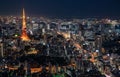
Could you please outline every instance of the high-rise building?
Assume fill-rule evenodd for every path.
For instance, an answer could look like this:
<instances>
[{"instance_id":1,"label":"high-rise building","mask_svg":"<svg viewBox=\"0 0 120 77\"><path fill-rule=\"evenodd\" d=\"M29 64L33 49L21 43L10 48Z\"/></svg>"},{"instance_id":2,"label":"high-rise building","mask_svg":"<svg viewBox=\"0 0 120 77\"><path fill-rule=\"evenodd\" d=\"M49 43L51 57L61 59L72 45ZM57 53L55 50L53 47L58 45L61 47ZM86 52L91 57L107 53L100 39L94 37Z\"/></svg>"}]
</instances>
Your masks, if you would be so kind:
<instances>
[{"instance_id":1,"label":"high-rise building","mask_svg":"<svg viewBox=\"0 0 120 77\"><path fill-rule=\"evenodd\" d=\"M3 57L4 56L3 47L3 43L0 43L0 57Z\"/></svg>"},{"instance_id":2,"label":"high-rise building","mask_svg":"<svg viewBox=\"0 0 120 77\"><path fill-rule=\"evenodd\" d=\"M0 39L2 36L2 28L0 24Z\"/></svg>"},{"instance_id":3,"label":"high-rise building","mask_svg":"<svg viewBox=\"0 0 120 77\"><path fill-rule=\"evenodd\" d=\"M98 51L100 57L101 54L103 52L101 51L102 49L102 36L100 35L96 35L95 42L95 48L97 53Z\"/></svg>"}]
</instances>

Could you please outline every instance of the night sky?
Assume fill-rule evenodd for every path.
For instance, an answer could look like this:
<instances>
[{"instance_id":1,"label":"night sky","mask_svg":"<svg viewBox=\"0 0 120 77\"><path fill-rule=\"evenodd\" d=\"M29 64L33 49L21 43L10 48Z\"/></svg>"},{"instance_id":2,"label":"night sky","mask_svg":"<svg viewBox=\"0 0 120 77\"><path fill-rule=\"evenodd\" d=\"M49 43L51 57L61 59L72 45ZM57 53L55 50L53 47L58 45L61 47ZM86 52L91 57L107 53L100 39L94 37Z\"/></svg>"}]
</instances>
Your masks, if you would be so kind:
<instances>
[{"instance_id":1,"label":"night sky","mask_svg":"<svg viewBox=\"0 0 120 77\"><path fill-rule=\"evenodd\" d=\"M59 17L93 17L97 16L102 17L116 17L120 16L120 0L0 0L0 15L20 15L23 7L25 8L27 15L36 16L46 16L50 17L48 16Z\"/></svg>"}]
</instances>

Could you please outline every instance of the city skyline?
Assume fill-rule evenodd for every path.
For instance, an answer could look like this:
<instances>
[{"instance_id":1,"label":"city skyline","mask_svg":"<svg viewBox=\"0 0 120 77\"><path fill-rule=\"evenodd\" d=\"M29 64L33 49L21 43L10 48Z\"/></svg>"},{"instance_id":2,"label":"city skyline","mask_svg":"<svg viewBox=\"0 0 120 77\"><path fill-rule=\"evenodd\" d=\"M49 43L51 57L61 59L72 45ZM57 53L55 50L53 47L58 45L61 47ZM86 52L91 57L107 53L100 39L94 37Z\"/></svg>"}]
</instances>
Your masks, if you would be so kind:
<instances>
[{"instance_id":1,"label":"city skyline","mask_svg":"<svg viewBox=\"0 0 120 77\"><path fill-rule=\"evenodd\" d=\"M56 0L30 0L32 1L28 0L2 0L0 3L0 15L20 15L21 13L22 8L24 7L26 11L27 15L34 16L40 16L57 17L119 17L120 13L120 8L119 10L120 4L119 6L120 1L116 0L98 0L100 1L92 0L63 0L58 1Z\"/></svg>"}]
</instances>

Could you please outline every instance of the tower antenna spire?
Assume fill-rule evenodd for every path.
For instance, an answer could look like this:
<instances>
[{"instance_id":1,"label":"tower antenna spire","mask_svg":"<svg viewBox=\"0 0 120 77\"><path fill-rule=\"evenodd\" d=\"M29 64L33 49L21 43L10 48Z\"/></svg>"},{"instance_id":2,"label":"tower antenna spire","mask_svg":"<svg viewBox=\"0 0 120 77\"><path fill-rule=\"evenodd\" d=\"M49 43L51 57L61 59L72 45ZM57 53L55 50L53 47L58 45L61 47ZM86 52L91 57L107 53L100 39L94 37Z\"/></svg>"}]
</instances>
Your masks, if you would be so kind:
<instances>
[{"instance_id":1,"label":"tower antenna spire","mask_svg":"<svg viewBox=\"0 0 120 77\"><path fill-rule=\"evenodd\" d=\"M30 39L27 34L26 27L26 17L24 7L23 9L22 22L22 32L21 39L24 41L30 41Z\"/></svg>"}]
</instances>

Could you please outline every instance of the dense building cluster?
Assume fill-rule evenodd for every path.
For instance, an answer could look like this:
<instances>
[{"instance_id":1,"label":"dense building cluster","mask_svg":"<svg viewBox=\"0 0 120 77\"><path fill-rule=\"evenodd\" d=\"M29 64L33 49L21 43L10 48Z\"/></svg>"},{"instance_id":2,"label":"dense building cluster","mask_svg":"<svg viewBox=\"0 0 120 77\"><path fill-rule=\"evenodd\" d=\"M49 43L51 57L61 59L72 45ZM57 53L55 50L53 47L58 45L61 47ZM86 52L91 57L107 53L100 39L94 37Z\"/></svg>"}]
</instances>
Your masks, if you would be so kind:
<instances>
[{"instance_id":1,"label":"dense building cluster","mask_svg":"<svg viewBox=\"0 0 120 77\"><path fill-rule=\"evenodd\" d=\"M21 40L22 26L22 17L15 17L12 16L8 17L0 17L0 77L22 77L26 76L35 77L119 77L120 75L120 52L119 54L120 46L120 20L100 19L93 18L83 19L70 19L72 20L64 19L49 19L41 17L26 17L26 30L27 34L30 39L30 41L25 41Z\"/></svg>"}]
</instances>

